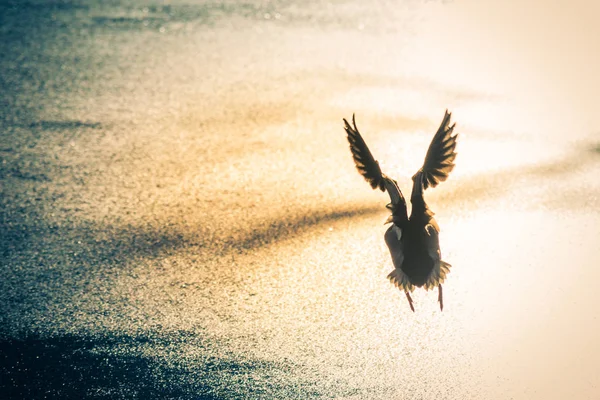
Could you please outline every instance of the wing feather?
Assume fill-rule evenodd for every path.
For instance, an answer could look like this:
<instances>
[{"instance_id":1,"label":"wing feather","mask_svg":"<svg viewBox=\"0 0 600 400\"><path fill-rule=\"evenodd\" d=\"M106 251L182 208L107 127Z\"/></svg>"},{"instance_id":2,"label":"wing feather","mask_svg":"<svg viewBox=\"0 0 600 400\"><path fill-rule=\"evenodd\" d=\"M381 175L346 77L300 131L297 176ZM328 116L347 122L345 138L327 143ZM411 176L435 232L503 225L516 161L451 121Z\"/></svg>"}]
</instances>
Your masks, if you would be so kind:
<instances>
[{"instance_id":1,"label":"wing feather","mask_svg":"<svg viewBox=\"0 0 600 400\"><path fill-rule=\"evenodd\" d=\"M372 155L369 149L356 126L354 113L351 126L346 119L344 119L345 129L350 146L354 162L358 171L365 179L369 183L373 189L379 188L381 191L385 191L385 185L383 175L378 162Z\"/></svg>"},{"instance_id":2,"label":"wing feather","mask_svg":"<svg viewBox=\"0 0 600 400\"><path fill-rule=\"evenodd\" d=\"M455 124L450 125L451 118L451 114L446 110L444 117L434 137L431 142L426 155L424 163L421 169L424 174L424 188L435 187L438 183L446 180L453 169L455 165L454 163L457 153L455 152L458 134L453 134Z\"/></svg>"}]
</instances>

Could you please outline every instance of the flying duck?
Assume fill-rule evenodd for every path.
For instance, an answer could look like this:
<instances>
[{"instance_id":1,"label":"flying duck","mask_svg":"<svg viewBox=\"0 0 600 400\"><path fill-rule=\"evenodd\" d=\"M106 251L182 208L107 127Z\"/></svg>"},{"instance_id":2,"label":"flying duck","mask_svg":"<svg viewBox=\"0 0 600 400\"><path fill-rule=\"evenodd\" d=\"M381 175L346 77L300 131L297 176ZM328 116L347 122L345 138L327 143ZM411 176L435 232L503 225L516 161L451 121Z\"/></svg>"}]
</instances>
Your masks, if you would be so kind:
<instances>
[{"instance_id":1,"label":"flying duck","mask_svg":"<svg viewBox=\"0 0 600 400\"><path fill-rule=\"evenodd\" d=\"M426 290L438 287L438 301L443 311L442 283L452 266L441 259L438 234L440 230L433 213L426 204L423 195L424 190L446 180L455 166L457 133L453 135L455 124L450 125L451 115L446 109L444 117L428 148L423 165L412 178L413 186L410 200L412 205L410 218L407 213L407 204L395 180L382 173L378 162L372 155L358 129L353 114L352 125L343 119L354 162L359 172L373 188L388 192L391 202L386 207L392 212L385 223L392 223L383 236L394 264L394 270L387 277L392 283L406 294L411 310L415 311L410 293L417 287L422 287Z\"/></svg>"}]
</instances>

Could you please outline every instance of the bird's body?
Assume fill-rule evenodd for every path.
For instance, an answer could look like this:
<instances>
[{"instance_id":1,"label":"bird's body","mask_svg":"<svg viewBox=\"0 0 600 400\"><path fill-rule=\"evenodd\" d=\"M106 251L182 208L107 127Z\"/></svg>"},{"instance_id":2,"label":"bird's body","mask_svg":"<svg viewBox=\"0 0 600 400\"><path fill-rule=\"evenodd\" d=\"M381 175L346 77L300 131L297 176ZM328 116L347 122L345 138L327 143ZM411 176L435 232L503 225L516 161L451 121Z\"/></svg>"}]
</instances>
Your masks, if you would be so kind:
<instances>
[{"instance_id":1,"label":"bird's body","mask_svg":"<svg viewBox=\"0 0 600 400\"><path fill-rule=\"evenodd\" d=\"M384 235L395 269L388 275L388 279L396 286L405 292L412 310L415 311L410 293L417 287L423 287L427 290L437 287L439 291L438 301L443 310L442 284L451 266L441 259L438 234L440 230L437 223L433 217L434 213L429 209L423 198L423 191L429 187L434 187L441 181L446 180L454 165L456 141L457 135L452 135L454 125L450 125L451 114L446 111L444 118L430 145L423 165L413 177L413 187L410 200L412 207L410 217L407 212L407 204L395 180L382 173L378 163L371 154L356 126L354 118L352 127L345 119L345 126L354 160L358 170L374 189L379 188L390 195L391 202L387 207L393 213L385 223L392 223Z\"/></svg>"},{"instance_id":2,"label":"bird's body","mask_svg":"<svg viewBox=\"0 0 600 400\"><path fill-rule=\"evenodd\" d=\"M436 247L436 238L432 239L422 225L408 222L401 228L394 224L389 227L384 236L386 244L390 250L394 267L401 270L408 278L411 284L418 287L425 285L432 271L440 260L428 252L429 247Z\"/></svg>"}]
</instances>

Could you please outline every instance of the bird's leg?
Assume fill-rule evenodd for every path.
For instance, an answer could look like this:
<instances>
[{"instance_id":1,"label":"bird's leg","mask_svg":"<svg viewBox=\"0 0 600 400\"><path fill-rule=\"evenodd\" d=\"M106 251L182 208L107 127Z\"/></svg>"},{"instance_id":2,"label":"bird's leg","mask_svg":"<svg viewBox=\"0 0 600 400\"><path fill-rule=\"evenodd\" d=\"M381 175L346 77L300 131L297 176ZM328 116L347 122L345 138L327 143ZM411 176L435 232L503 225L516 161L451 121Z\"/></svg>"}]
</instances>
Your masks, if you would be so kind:
<instances>
[{"instance_id":1,"label":"bird's leg","mask_svg":"<svg viewBox=\"0 0 600 400\"><path fill-rule=\"evenodd\" d=\"M415 311L413 304L413 301L408 291L405 291L406 296L408 300L409 304L410 307L413 312Z\"/></svg>"},{"instance_id":2,"label":"bird's leg","mask_svg":"<svg viewBox=\"0 0 600 400\"><path fill-rule=\"evenodd\" d=\"M442 312L443 308L443 297L442 286L440 283L438 286L438 290L439 294L438 297L438 301L440 304L440 309Z\"/></svg>"}]
</instances>

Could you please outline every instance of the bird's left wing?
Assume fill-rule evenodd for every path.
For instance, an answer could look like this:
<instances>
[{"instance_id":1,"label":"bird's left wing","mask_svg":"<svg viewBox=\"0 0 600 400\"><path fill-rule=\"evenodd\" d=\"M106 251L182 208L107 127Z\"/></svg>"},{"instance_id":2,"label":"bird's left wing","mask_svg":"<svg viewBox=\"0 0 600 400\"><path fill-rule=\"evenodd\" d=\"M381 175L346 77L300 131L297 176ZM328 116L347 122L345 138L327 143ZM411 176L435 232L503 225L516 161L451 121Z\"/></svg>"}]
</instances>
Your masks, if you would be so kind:
<instances>
[{"instance_id":1,"label":"bird's left wing","mask_svg":"<svg viewBox=\"0 0 600 400\"><path fill-rule=\"evenodd\" d=\"M453 135L455 124L450 125L451 115L446 109L444 117L435 135L430 144L421 170L423 171L423 185L424 189L437 186L438 183L447 179L450 173L454 168L455 164L453 162L457 155L455 151L458 134Z\"/></svg>"},{"instance_id":2,"label":"bird's left wing","mask_svg":"<svg viewBox=\"0 0 600 400\"><path fill-rule=\"evenodd\" d=\"M385 191L386 187L383 175L378 162L372 155L356 126L354 113L351 126L346 119L344 119L345 129L355 165L360 174L367 180L373 189L379 188L381 191Z\"/></svg>"}]
</instances>

